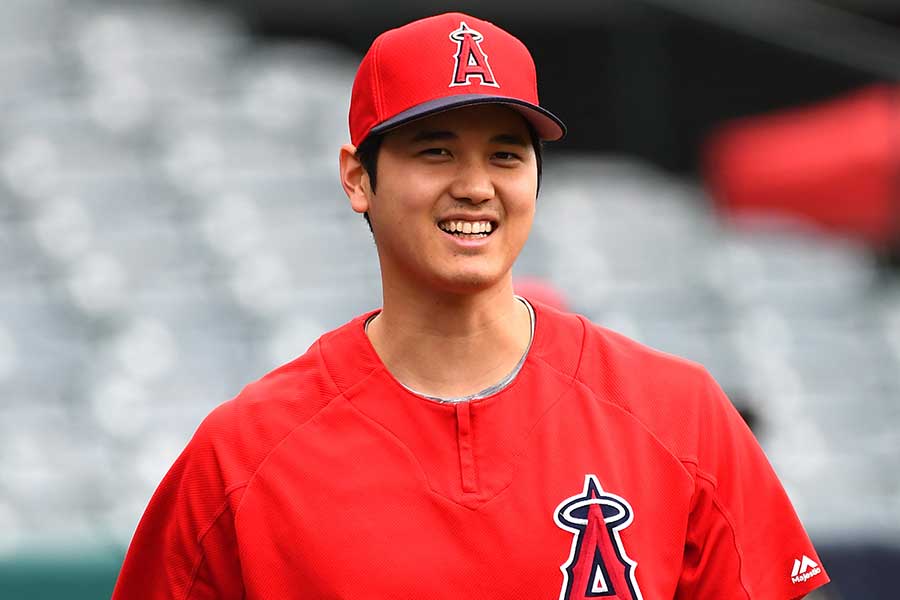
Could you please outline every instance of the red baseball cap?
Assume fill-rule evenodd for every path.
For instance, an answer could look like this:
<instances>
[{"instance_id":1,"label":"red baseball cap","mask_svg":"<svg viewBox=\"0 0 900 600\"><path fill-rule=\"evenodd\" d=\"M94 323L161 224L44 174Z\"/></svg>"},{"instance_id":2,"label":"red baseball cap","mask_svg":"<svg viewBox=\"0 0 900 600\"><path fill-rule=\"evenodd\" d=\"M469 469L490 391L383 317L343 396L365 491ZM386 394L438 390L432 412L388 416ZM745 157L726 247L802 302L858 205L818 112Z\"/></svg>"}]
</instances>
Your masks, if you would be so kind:
<instances>
[{"instance_id":1,"label":"red baseball cap","mask_svg":"<svg viewBox=\"0 0 900 600\"><path fill-rule=\"evenodd\" d=\"M534 127L541 139L553 142L565 136L565 126L560 119L539 105L535 66L529 51L520 40L493 24L462 13L447 13L418 20L383 33L376 38L359 66L353 86L349 117L351 141L356 147L370 134L382 133L411 121L444 111L465 106L490 103L505 104L521 113Z\"/></svg>"}]
</instances>

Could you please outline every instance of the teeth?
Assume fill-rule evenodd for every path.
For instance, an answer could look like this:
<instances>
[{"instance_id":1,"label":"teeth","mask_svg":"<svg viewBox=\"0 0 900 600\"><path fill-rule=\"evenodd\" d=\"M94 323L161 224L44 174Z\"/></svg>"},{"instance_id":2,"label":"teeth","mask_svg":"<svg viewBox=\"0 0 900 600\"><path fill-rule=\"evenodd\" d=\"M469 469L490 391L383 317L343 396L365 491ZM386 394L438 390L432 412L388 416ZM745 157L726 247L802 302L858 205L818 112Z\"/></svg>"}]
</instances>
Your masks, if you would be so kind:
<instances>
[{"instance_id":1,"label":"teeth","mask_svg":"<svg viewBox=\"0 0 900 600\"><path fill-rule=\"evenodd\" d=\"M474 235L490 233L493 229L492 224L488 221L481 221L475 222L458 220L460 221L446 221L438 224L441 229L450 233L458 233Z\"/></svg>"}]
</instances>

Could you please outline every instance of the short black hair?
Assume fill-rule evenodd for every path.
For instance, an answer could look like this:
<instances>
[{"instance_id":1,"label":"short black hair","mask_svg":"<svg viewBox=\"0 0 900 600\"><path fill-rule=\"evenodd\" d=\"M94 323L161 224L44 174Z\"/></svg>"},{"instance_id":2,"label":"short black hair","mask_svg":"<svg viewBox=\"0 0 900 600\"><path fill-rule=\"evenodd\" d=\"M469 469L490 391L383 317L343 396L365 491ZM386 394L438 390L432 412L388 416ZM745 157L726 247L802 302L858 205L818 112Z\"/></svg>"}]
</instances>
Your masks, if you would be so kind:
<instances>
[{"instance_id":1,"label":"short black hair","mask_svg":"<svg viewBox=\"0 0 900 600\"><path fill-rule=\"evenodd\" d=\"M376 192L377 166L378 155L384 138L384 134L371 134L364 139L356 149L355 155L368 175L372 191ZM543 143L535 129L530 122L526 122L531 142L535 152L537 171L537 191L539 194L542 175ZM372 224L366 211L363 216L372 232Z\"/></svg>"}]
</instances>

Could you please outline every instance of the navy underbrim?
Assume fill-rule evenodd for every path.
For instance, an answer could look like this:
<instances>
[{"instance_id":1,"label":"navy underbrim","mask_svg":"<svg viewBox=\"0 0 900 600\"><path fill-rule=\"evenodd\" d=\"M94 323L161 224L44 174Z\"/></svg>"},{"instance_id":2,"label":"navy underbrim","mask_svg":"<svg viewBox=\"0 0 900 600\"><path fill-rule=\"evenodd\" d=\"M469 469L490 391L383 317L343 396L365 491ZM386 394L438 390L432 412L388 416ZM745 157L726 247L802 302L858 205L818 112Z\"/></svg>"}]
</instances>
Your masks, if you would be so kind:
<instances>
[{"instance_id":1,"label":"navy underbrim","mask_svg":"<svg viewBox=\"0 0 900 600\"><path fill-rule=\"evenodd\" d=\"M486 104L501 104L510 106L525 117L534 127L540 139L546 141L558 141L566 135L566 126L557 116L541 107L515 98L478 94L464 94L447 96L422 103L402 112L372 128L368 134L380 134L419 119L450 110L467 106Z\"/></svg>"}]
</instances>

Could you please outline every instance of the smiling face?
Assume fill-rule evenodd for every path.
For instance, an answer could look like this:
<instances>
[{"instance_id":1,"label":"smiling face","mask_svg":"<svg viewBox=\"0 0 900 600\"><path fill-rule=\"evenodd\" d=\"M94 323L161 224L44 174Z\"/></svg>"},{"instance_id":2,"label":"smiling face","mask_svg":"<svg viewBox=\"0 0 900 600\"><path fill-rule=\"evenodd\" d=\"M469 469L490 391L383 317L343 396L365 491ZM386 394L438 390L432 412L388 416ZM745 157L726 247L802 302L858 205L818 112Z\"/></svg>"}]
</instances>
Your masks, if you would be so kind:
<instances>
[{"instance_id":1,"label":"smiling face","mask_svg":"<svg viewBox=\"0 0 900 600\"><path fill-rule=\"evenodd\" d=\"M528 128L523 118L513 110L499 105L482 105L453 110L413 122L386 134L379 152L377 164L377 192L372 192L364 174L355 197L348 189L354 210L368 212L378 250L385 287L394 285L422 287L438 292L471 293L508 282L512 265L525 243L533 220L537 190L537 163Z\"/></svg>"}]
</instances>

